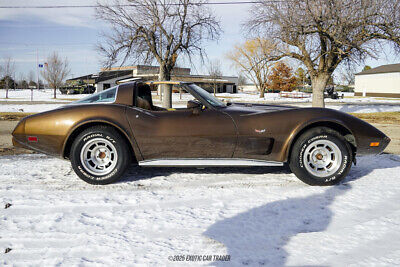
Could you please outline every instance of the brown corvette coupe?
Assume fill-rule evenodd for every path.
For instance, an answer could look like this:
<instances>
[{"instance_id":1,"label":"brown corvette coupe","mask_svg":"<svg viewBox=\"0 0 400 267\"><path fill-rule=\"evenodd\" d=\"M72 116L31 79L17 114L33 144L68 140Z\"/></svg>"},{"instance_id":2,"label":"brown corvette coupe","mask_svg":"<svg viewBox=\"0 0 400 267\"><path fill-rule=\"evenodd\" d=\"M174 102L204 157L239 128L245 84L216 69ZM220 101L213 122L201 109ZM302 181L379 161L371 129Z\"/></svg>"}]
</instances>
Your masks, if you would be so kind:
<instances>
[{"instance_id":1,"label":"brown corvette coupe","mask_svg":"<svg viewBox=\"0 0 400 267\"><path fill-rule=\"evenodd\" d=\"M298 178L310 185L332 185L342 180L349 171L356 155L369 154L377 154L383 151L391 140L383 133L369 124L348 114L329 109L315 108L302 108L272 105L224 103L193 83L175 82L175 86L184 92L178 100L178 106L168 109L155 106L152 100L151 88L147 83L131 82L114 87L54 110L26 117L18 124L13 133L13 141L14 145L61 157L70 159L74 170L81 179L92 184L105 184L117 181L132 162L145 167L176 166L278 166L287 163Z\"/></svg>"}]
</instances>

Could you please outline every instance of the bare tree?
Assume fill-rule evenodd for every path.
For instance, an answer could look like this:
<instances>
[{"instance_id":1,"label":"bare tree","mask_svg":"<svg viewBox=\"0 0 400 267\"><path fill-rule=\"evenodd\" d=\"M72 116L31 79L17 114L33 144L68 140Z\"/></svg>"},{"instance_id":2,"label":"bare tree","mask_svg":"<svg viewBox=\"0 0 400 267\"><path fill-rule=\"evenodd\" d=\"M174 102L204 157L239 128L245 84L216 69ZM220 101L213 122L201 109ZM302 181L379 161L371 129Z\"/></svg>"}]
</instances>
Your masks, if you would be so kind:
<instances>
[{"instance_id":1,"label":"bare tree","mask_svg":"<svg viewBox=\"0 0 400 267\"><path fill-rule=\"evenodd\" d=\"M54 52L48 56L47 61L45 64L44 70L41 73L42 77L46 80L49 86L54 89L54 98L56 98L56 90L62 85L64 80L70 72L69 65L67 58L63 59L55 52Z\"/></svg>"},{"instance_id":2,"label":"bare tree","mask_svg":"<svg viewBox=\"0 0 400 267\"><path fill-rule=\"evenodd\" d=\"M344 83L346 83L346 85L354 85L355 79L355 71L354 67L349 65L344 68L343 69L341 72L341 78Z\"/></svg>"},{"instance_id":3,"label":"bare tree","mask_svg":"<svg viewBox=\"0 0 400 267\"><path fill-rule=\"evenodd\" d=\"M110 66L118 62L122 65L128 60L136 62L150 63L156 61L159 65L159 80L170 80L172 72L180 55L187 56L190 60L193 55L199 55L203 59L204 52L202 46L203 41L218 39L221 31L219 22L205 4L207 0L135 0L115 0L106 4L98 3L96 10L97 17L111 24L111 32L104 34L107 41L99 46L99 50L106 58L106 65ZM163 107L171 107L172 101L171 86L164 85Z\"/></svg>"},{"instance_id":4,"label":"bare tree","mask_svg":"<svg viewBox=\"0 0 400 267\"><path fill-rule=\"evenodd\" d=\"M337 67L344 61L362 61L368 56L377 56L379 48L383 41L389 41L398 52L400 47L400 0L307 0L273 1L263 0L261 4L255 4L252 9L252 17L247 24L250 30L258 34L262 33L265 37L277 41L283 48L279 56L274 58L275 60L285 57L290 57L301 61L307 68L311 77L313 89L313 106L324 107L323 92L331 76Z\"/></svg>"},{"instance_id":5,"label":"bare tree","mask_svg":"<svg viewBox=\"0 0 400 267\"><path fill-rule=\"evenodd\" d=\"M35 79L36 79L35 74L33 70L30 70L28 74L28 83L32 83L31 82L36 84Z\"/></svg>"},{"instance_id":6,"label":"bare tree","mask_svg":"<svg viewBox=\"0 0 400 267\"><path fill-rule=\"evenodd\" d=\"M239 72L238 75L238 86L242 86L247 84L247 79L245 75L241 72Z\"/></svg>"},{"instance_id":7,"label":"bare tree","mask_svg":"<svg viewBox=\"0 0 400 267\"><path fill-rule=\"evenodd\" d=\"M4 85L6 92L6 98L8 98L8 92L10 88L14 83L15 75L15 64L14 60L10 57L6 57L4 58L3 59L3 63L0 69L0 74L1 72L2 79L4 79Z\"/></svg>"},{"instance_id":8,"label":"bare tree","mask_svg":"<svg viewBox=\"0 0 400 267\"><path fill-rule=\"evenodd\" d=\"M28 87L28 82L26 81L26 77L24 73L20 72L18 72L16 81L17 87L19 89L27 89Z\"/></svg>"},{"instance_id":9,"label":"bare tree","mask_svg":"<svg viewBox=\"0 0 400 267\"><path fill-rule=\"evenodd\" d=\"M234 47L233 51L227 54L227 58L231 60L236 68L240 69L246 76L250 80L255 84L257 89L260 93L260 98L264 98L264 93L267 88L268 80L268 75L272 62L265 61L264 59L272 56L276 48L274 44L267 40L259 38L248 40L244 43Z\"/></svg>"},{"instance_id":10,"label":"bare tree","mask_svg":"<svg viewBox=\"0 0 400 267\"><path fill-rule=\"evenodd\" d=\"M216 59L209 62L208 67L208 74L210 77L213 88L214 96L216 95L218 80L223 76L221 68L221 63L220 61Z\"/></svg>"}]
</instances>

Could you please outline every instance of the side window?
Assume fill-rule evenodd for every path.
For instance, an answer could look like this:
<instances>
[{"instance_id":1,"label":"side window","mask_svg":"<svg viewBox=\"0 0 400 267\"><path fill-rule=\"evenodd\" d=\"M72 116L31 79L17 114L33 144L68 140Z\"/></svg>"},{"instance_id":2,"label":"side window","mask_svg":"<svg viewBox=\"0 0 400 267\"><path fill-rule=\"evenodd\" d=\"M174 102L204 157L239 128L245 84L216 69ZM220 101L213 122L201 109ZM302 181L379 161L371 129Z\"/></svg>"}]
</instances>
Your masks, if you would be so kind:
<instances>
[{"instance_id":1,"label":"side window","mask_svg":"<svg viewBox=\"0 0 400 267\"><path fill-rule=\"evenodd\" d=\"M183 88L174 86L172 92L172 109L178 110L181 109L186 109L187 107L187 102L191 100L193 101L197 100L194 97Z\"/></svg>"},{"instance_id":2,"label":"side window","mask_svg":"<svg viewBox=\"0 0 400 267\"><path fill-rule=\"evenodd\" d=\"M196 101L196 99L188 92L183 88L179 86L174 86L172 90L172 108L166 109L162 107L161 95L157 91L156 87L152 88L144 83L137 88L136 98L135 102L137 107L148 110L159 111L168 111L168 112L187 109L188 101Z\"/></svg>"},{"instance_id":3,"label":"side window","mask_svg":"<svg viewBox=\"0 0 400 267\"><path fill-rule=\"evenodd\" d=\"M84 98L80 100L74 102L72 102L76 104L83 103L111 103L115 101L116 95L117 90L118 86L111 88L103 91Z\"/></svg>"}]
</instances>

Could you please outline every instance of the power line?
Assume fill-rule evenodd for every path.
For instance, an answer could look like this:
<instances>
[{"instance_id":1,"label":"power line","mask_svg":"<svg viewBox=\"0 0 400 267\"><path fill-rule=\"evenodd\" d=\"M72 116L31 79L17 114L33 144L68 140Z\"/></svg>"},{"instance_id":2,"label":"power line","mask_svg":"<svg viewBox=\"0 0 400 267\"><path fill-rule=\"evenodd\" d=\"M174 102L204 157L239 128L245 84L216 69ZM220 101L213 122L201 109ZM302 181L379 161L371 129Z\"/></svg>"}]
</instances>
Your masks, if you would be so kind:
<instances>
[{"instance_id":1,"label":"power line","mask_svg":"<svg viewBox=\"0 0 400 267\"><path fill-rule=\"evenodd\" d=\"M48 5L44 6L0 6L0 9L46 9L67 8L94 8L98 6L96 5ZM188 4L192 5L233 5L254 4L259 4L267 2L269 3L273 3L286 2L282 0L271 0L269 1L246 1L224 2L210 2L198 3L194 2ZM118 7L134 7L145 6L142 4L123 4L121 5L111 5L109 6ZM177 3L171 3L167 5L181 5L183 4Z\"/></svg>"}]
</instances>

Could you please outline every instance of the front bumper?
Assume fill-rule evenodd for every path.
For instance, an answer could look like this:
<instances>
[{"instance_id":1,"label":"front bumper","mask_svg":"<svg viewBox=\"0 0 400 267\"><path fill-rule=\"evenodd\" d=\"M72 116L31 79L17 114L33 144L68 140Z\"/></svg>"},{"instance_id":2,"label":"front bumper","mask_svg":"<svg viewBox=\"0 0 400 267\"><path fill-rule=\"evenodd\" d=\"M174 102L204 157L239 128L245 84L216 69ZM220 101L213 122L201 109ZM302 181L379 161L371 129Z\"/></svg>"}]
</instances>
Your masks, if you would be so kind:
<instances>
[{"instance_id":1,"label":"front bumper","mask_svg":"<svg viewBox=\"0 0 400 267\"><path fill-rule=\"evenodd\" d=\"M389 144L391 140L389 137L385 136L382 138L378 138L380 139L375 138L371 138L366 140L361 144L357 148L357 155L377 155L383 153L386 148ZM379 142L379 146L372 146L369 144Z\"/></svg>"}]
</instances>

